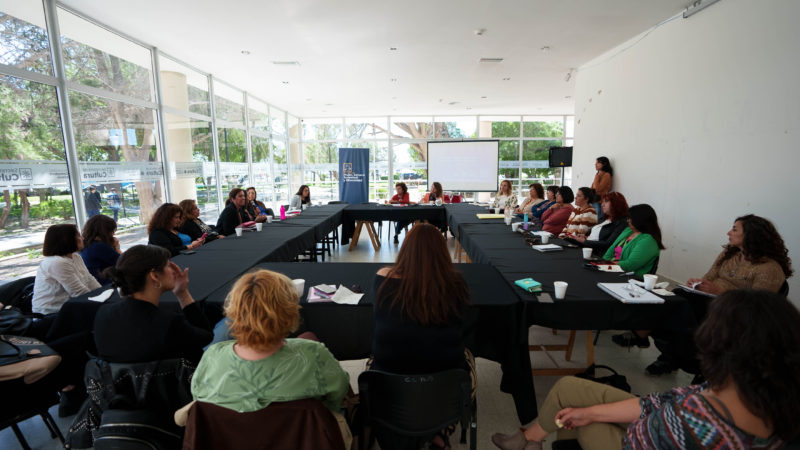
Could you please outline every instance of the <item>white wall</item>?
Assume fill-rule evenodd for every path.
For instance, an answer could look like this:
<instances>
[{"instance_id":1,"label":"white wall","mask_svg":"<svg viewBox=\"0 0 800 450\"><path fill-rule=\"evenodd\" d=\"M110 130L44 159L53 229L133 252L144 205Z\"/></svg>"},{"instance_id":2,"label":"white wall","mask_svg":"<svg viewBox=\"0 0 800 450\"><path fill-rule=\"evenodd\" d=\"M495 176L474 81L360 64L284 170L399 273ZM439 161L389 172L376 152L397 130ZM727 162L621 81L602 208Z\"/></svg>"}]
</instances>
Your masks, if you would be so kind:
<instances>
[{"instance_id":1,"label":"white wall","mask_svg":"<svg viewBox=\"0 0 800 450\"><path fill-rule=\"evenodd\" d=\"M667 250L663 252L658 273L679 280L703 275L719 252L734 218L749 213L765 216L775 224L788 246L796 270L800 271L800 204L800 25L800 1L791 0L724 0L687 19L678 18L661 26L632 46L634 39L584 65L577 73L573 186L590 185L594 174L593 163L597 155L609 156L615 169L614 189L623 193L631 204L650 203L657 211ZM790 297L800 306L800 273L790 279Z\"/></svg>"}]
</instances>

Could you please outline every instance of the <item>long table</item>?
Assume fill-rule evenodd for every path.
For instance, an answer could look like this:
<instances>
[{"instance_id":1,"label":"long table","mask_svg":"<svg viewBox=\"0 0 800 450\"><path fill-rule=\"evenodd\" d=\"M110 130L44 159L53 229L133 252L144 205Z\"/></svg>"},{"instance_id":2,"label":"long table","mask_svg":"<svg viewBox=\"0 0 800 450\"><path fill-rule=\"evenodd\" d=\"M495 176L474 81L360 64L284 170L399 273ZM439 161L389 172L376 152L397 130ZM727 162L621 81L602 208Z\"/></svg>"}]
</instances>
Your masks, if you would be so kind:
<instances>
[{"instance_id":1,"label":"long table","mask_svg":"<svg viewBox=\"0 0 800 450\"><path fill-rule=\"evenodd\" d=\"M374 203L364 203L366 204L350 205L343 211L342 222L341 244L346 245L351 238L355 238L353 245L357 244L358 233L365 226L376 252L380 246L380 237L375 233L374 222L391 221L404 221L408 222L421 221L426 221L441 228L447 221L445 206L418 205L385 205Z\"/></svg>"}]
</instances>

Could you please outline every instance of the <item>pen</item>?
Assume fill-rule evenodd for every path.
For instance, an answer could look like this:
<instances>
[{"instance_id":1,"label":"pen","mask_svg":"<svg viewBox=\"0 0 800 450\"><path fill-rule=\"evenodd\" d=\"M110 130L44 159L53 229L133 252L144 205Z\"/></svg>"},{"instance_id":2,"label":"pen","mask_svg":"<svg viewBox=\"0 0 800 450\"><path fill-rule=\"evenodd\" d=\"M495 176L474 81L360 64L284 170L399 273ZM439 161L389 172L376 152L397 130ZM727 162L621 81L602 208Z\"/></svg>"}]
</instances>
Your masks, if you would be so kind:
<instances>
[{"instance_id":1,"label":"pen","mask_svg":"<svg viewBox=\"0 0 800 450\"><path fill-rule=\"evenodd\" d=\"M626 272L619 275L621 277L626 276L630 276L635 274L635 272Z\"/></svg>"}]
</instances>

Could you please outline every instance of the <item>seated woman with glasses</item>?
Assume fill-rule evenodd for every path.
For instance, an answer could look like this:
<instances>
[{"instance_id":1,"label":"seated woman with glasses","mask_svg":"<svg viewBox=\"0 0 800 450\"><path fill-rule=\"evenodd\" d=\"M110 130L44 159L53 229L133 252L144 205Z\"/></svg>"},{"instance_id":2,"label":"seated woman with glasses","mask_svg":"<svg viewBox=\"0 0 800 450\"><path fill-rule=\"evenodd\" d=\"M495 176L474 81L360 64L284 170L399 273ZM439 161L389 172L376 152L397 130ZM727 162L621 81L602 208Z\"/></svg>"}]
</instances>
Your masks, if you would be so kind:
<instances>
[{"instance_id":1,"label":"seated woman with glasses","mask_svg":"<svg viewBox=\"0 0 800 450\"><path fill-rule=\"evenodd\" d=\"M660 250L664 249L661 239L661 233L656 214L652 207L646 204L633 205L629 210L628 226L608 249L603 257L604 260L616 262L626 272L633 272L638 276L650 273L659 257Z\"/></svg>"},{"instance_id":2,"label":"seated woman with glasses","mask_svg":"<svg viewBox=\"0 0 800 450\"><path fill-rule=\"evenodd\" d=\"M534 425L510 435L494 434L491 439L497 447L506 450L524 450L541 449L543 439L561 429L574 430L583 449L746 449L777 449L800 435L800 404L797 400L800 396L800 312L784 297L764 291L727 291L712 303L708 317L695 334L702 371L708 381L704 384L676 388L664 393L656 393L638 398L624 391L602 384L574 377L560 379L546 397Z\"/></svg>"}]
</instances>

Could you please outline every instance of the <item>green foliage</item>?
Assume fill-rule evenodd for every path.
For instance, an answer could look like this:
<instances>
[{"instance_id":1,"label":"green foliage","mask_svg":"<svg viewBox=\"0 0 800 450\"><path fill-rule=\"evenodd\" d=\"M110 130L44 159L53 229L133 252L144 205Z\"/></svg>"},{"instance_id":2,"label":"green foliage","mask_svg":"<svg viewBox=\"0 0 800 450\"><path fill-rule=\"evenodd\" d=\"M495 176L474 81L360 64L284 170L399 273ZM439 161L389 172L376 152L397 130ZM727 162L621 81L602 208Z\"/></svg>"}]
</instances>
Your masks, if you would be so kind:
<instances>
[{"instance_id":1,"label":"green foliage","mask_svg":"<svg viewBox=\"0 0 800 450\"><path fill-rule=\"evenodd\" d=\"M41 249L39 249L27 248L26 250L27 258L32 260L37 258L41 256Z\"/></svg>"}]
</instances>

